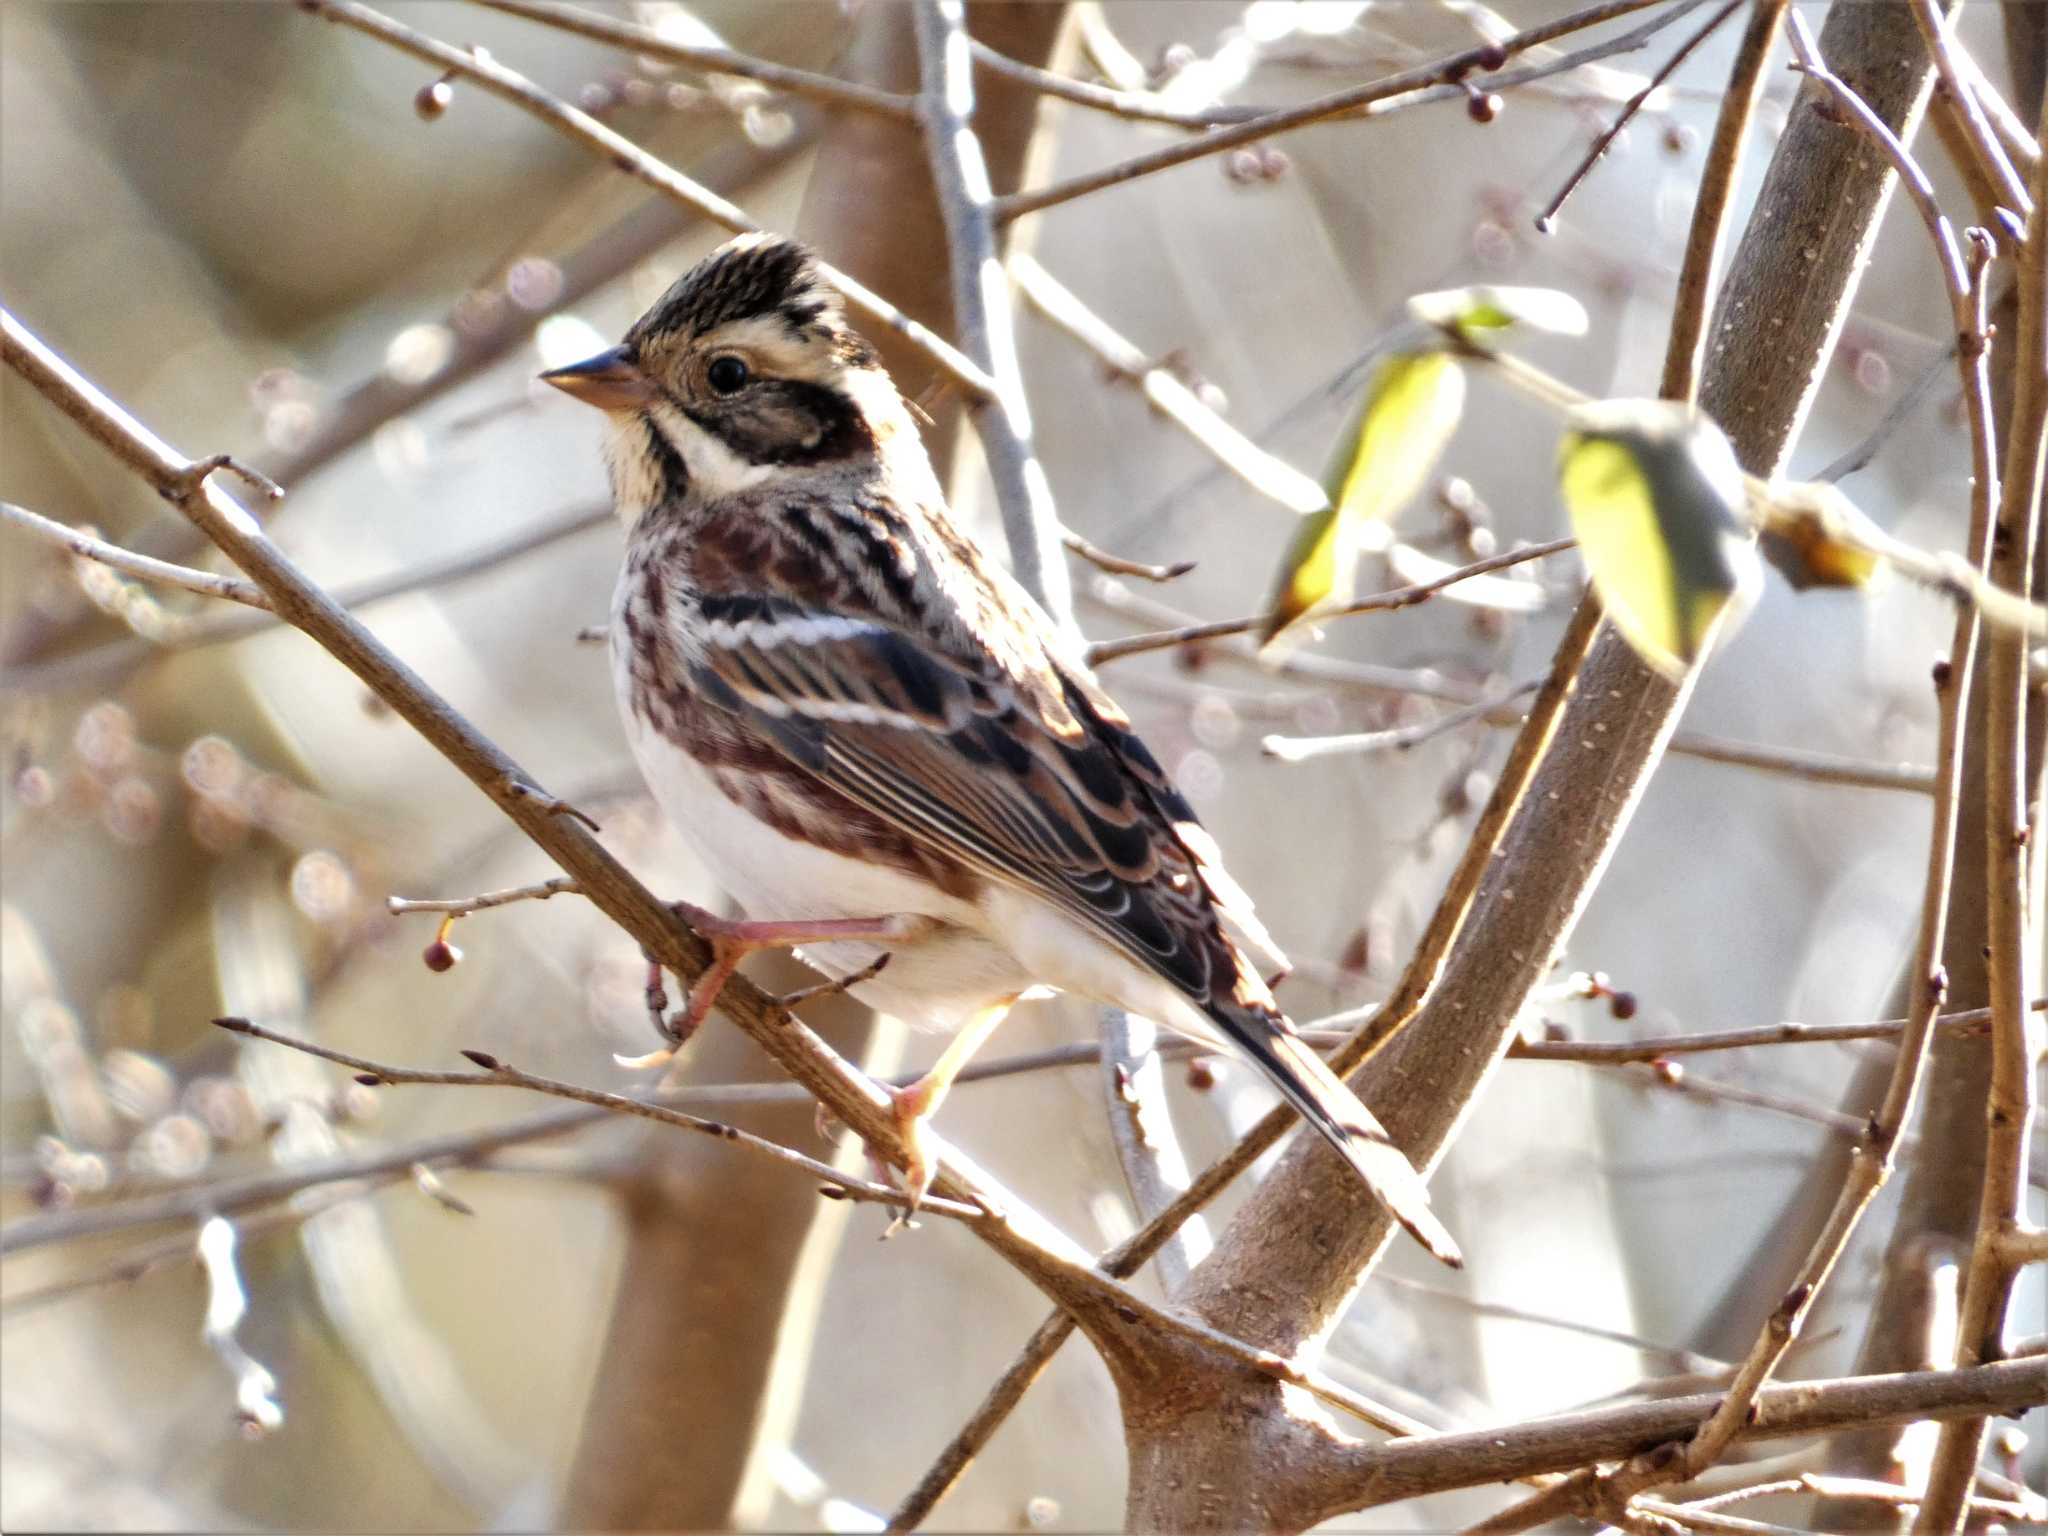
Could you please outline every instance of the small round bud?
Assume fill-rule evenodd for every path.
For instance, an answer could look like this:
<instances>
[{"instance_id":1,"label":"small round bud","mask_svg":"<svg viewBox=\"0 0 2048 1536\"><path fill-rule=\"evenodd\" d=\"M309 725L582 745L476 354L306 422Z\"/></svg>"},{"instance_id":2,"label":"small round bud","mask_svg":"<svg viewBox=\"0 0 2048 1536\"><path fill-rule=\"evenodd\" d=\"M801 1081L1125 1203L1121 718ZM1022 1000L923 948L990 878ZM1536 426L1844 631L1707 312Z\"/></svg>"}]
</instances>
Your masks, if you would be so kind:
<instances>
[{"instance_id":1,"label":"small round bud","mask_svg":"<svg viewBox=\"0 0 2048 1536\"><path fill-rule=\"evenodd\" d=\"M1247 148L1236 150L1226 157L1224 164L1225 173L1231 181L1240 184L1247 184L1262 177L1262 161L1258 150Z\"/></svg>"},{"instance_id":2,"label":"small round bud","mask_svg":"<svg viewBox=\"0 0 2048 1536\"><path fill-rule=\"evenodd\" d=\"M1658 1080L1668 1086L1678 1086L1684 1082L1685 1070L1681 1064L1669 1058L1661 1057L1652 1061L1650 1065Z\"/></svg>"},{"instance_id":3,"label":"small round bud","mask_svg":"<svg viewBox=\"0 0 2048 1536\"><path fill-rule=\"evenodd\" d=\"M1951 660L1945 657L1936 659L1931 668L1932 683L1937 691L1946 690L1952 681L1953 667Z\"/></svg>"},{"instance_id":4,"label":"small round bud","mask_svg":"<svg viewBox=\"0 0 2048 1536\"><path fill-rule=\"evenodd\" d=\"M1497 43L1488 43L1479 50L1477 62L1479 70L1490 72L1496 71L1505 66L1509 56L1505 48Z\"/></svg>"},{"instance_id":5,"label":"small round bud","mask_svg":"<svg viewBox=\"0 0 2048 1536\"><path fill-rule=\"evenodd\" d=\"M1208 1092L1215 1087L1218 1079L1215 1064L1212 1058L1205 1056L1196 1056L1189 1061L1186 1071L1186 1079L1189 1089L1198 1092Z\"/></svg>"},{"instance_id":6,"label":"small round bud","mask_svg":"<svg viewBox=\"0 0 2048 1536\"><path fill-rule=\"evenodd\" d=\"M1611 1016L1617 1020L1626 1021L1635 1017L1638 1011L1638 1001L1634 993L1624 990L1617 990L1611 993L1609 1004Z\"/></svg>"},{"instance_id":7,"label":"small round bud","mask_svg":"<svg viewBox=\"0 0 2048 1536\"><path fill-rule=\"evenodd\" d=\"M1467 97L1467 115L1472 121L1483 124L1491 123L1497 118L1503 107L1503 100L1497 92L1473 92Z\"/></svg>"},{"instance_id":8,"label":"small round bud","mask_svg":"<svg viewBox=\"0 0 2048 1536\"><path fill-rule=\"evenodd\" d=\"M1686 156L1696 148L1699 136L1697 130L1688 125L1674 123L1666 127L1661 142L1666 153L1676 158Z\"/></svg>"},{"instance_id":9,"label":"small round bud","mask_svg":"<svg viewBox=\"0 0 2048 1536\"><path fill-rule=\"evenodd\" d=\"M1284 176L1291 168L1291 159L1285 151L1269 146L1261 146L1259 152L1259 174L1263 179L1274 180Z\"/></svg>"},{"instance_id":10,"label":"small round bud","mask_svg":"<svg viewBox=\"0 0 2048 1536\"><path fill-rule=\"evenodd\" d=\"M444 938L437 937L424 950L422 958L428 969L436 973L446 973L462 960L462 951Z\"/></svg>"},{"instance_id":11,"label":"small round bud","mask_svg":"<svg viewBox=\"0 0 2048 1536\"><path fill-rule=\"evenodd\" d=\"M441 117L452 103L453 97L452 85L445 79L439 79L420 89L415 95L413 105L417 116L426 121L432 121Z\"/></svg>"}]
</instances>

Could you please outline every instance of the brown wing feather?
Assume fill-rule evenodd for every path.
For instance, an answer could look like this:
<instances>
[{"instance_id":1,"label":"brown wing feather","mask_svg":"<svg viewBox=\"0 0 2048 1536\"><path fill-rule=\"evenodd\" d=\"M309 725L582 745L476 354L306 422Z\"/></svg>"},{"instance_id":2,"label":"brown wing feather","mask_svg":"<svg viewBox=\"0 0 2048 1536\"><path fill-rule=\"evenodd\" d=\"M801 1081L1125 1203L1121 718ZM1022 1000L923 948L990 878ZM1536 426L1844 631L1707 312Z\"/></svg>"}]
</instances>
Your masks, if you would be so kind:
<instances>
[{"instance_id":1,"label":"brown wing feather","mask_svg":"<svg viewBox=\"0 0 2048 1536\"><path fill-rule=\"evenodd\" d=\"M1044 616L1005 580L980 575L973 596L986 607L972 621L892 623L879 604L843 601L827 611L789 594L731 593L703 595L705 647L694 680L709 704L734 712L823 785L929 850L981 874L1030 889L1077 917L1182 991L1236 1042L1315 1128L1339 1150L1399 1222L1438 1259L1458 1265L1458 1246L1429 1209L1426 1187L1368 1110L1301 1042L1222 921L1225 916L1255 940L1271 944L1180 791Z\"/></svg>"}]
</instances>

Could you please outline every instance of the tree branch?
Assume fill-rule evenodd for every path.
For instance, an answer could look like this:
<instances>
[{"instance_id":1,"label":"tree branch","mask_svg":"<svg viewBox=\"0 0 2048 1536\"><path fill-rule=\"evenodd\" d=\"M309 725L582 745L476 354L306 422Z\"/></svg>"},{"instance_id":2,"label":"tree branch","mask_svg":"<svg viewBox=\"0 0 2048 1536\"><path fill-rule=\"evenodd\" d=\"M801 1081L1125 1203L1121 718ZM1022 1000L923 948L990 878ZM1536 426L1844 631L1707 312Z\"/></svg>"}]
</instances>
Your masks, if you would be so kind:
<instances>
[{"instance_id":1,"label":"tree branch","mask_svg":"<svg viewBox=\"0 0 2048 1536\"><path fill-rule=\"evenodd\" d=\"M494 61L449 46L351 0L297 0L302 8L321 18L372 36L449 74L465 78L523 110L611 163L614 167L712 223L736 233L755 232L761 227L736 205L685 176L590 116ZM977 399L993 394L995 386L988 373L949 344L847 274L820 263L821 272L855 310L919 348L939 368Z\"/></svg>"},{"instance_id":2,"label":"tree branch","mask_svg":"<svg viewBox=\"0 0 2048 1536\"><path fill-rule=\"evenodd\" d=\"M2035 1073L2048 1045L2027 1004L2041 965L2043 914L2032 898L2029 843L2042 832L2038 776L2031 784L2027 749L2028 665L2024 638L2002 631L1988 636L1984 824L1987 881L1989 1001L1993 1009L1991 1074L1982 1193L1957 1326L1956 1359L1966 1365L1999 1357L2016 1268L2001 1240L2024 1225L2027 1210L2027 1145L2037 1107ZM1992 577L2024 594L2028 589L2041 530L2045 454L2048 450L2048 231L2048 157L2036 165L2032 207L2019 257L2019 323L2014 355L2014 396L1990 564ZM1987 1426L1979 1417L1945 1425L1929 1469L1928 1489L1914 1529L1923 1536L1960 1530ZM2048 107L2038 133L2048 141Z\"/></svg>"},{"instance_id":3,"label":"tree branch","mask_svg":"<svg viewBox=\"0 0 2048 1536\"><path fill-rule=\"evenodd\" d=\"M915 115L914 98L742 54L726 48L684 43L654 28L624 21L551 0L474 0L489 8L589 38L641 55L681 64L706 72L751 79L780 92L813 100L824 106L905 118Z\"/></svg>"},{"instance_id":4,"label":"tree branch","mask_svg":"<svg viewBox=\"0 0 2048 1536\"><path fill-rule=\"evenodd\" d=\"M1563 538L1498 553L1432 579L1356 599L1321 616L1320 621L1368 612L1393 611L1419 604L1459 582L1576 548L1576 539ZM1086 654L1091 667L1131 655L1255 632L1268 621L1269 615L1262 614L1236 619L1213 621L1094 643Z\"/></svg>"},{"instance_id":5,"label":"tree branch","mask_svg":"<svg viewBox=\"0 0 2048 1536\"><path fill-rule=\"evenodd\" d=\"M1259 116L1038 190L1016 193L995 201L994 217L1004 221L1338 115L1376 115L1370 109L1390 110L1393 97L1404 107L1464 96L1464 76L1498 66L1500 61L1554 39L1644 7L1651 0L1612 0L1551 22L1364 85L1333 93L1305 104ZM1557 61L1491 77L1491 89L1506 89L1641 46L1654 34L1705 0L1675 0L1668 8L1643 26Z\"/></svg>"},{"instance_id":6,"label":"tree branch","mask_svg":"<svg viewBox=\"0 0 2048 1536\"><path fill-rule=\"evenodd\" d=\"M918 109L947 238L956 330L965 350L990 381L973 414L995 489L1015 576L1063 627L1072 625L1071 589L1065 567L1055 554L1060 544L1058 520L1044 473L1033 452L1031 419L1016 352L1007 285L990 214L993 196L972 119L974 96L963 0L916 0L915 25L922 84Z\"/></svg>"},{"instance_id":7,"label":"tree branch","mask_svg":"<svg viewBox=\"0 0 2048 1536\"><path fill-rule=\"evenodd\" d=\"M1020 251L1009 256L1009 271L1023 295L1041 315L1096 356L1119 376L1136 382L1153 409L1181 427L1222 465L1257 492L1301 515L1318 510L1327 504L1327 496L1316 480L1262 448L1205 403L1169 370L1155 366L1145 353L1096 314L1029 254Z\"/></svg>"},{"instance_id":8,"label":"tree branch","mask_svg":"<svg viewBox=\"0 0 2048 1536\"><path fill-rule=\"evenodd\" d=\"M1338 1448L1319 1494L1320 1519L1462 1487L1476 1487L1511 1477L1562 1471L1596 1460L1616 1460L1693 1433L1722 1398L1714 1393L1540 1419L1516 1426ZM2048 1360L2025 1360L1957 1370L1846 1378L1769 1387L1756 1398L1756 1416L1737 1433L1744 1440L1819 1434L1851 1424L1903 1422L1986 1411L2016 1413L2035 1406L2048 1391ZM1567 1514L1571 1502L1560 1493L1550 1514ZM1474 1533L1496 1529L1483 1522Z\"/></svg>"}]
</instances>

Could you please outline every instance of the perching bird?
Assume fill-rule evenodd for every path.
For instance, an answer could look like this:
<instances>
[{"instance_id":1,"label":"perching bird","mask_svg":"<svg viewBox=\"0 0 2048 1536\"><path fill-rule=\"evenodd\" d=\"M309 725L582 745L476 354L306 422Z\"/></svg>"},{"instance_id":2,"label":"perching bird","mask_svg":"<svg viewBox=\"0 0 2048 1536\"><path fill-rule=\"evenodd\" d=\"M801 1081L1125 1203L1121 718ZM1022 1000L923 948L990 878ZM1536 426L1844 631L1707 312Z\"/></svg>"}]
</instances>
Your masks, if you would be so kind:
<instances>
[{"instance_id":1,"label":"perching bird","mask_svg":"<svg viewBox=\"0 0 2048 1536\"><path fill-rule=\"evenodd\" d=\"M793 946L829 977L853 977L887 953L886 967L850 988L860 1000L913 1023L958 1031L930 1073L894 1096L913 1198L932 1178L922 1131L959 1070L1018 999L1042 985L1116 1006L1250 1058L1434 1256L1459 1263L1456 1244L1429 1209L1424 1183L1371 1114L1298 1037L1223 921L1260 946L1271 944L1186 801L1048 614L953 524L908 408L804 246L754 233L725 243L674 284L614 349L542 377L610 415L609 478L628 544L608 632L618 695L631 747L657 801L749 917L739 922L690 911L718 958L693 991L683 1028L700 1021L741 956L764 946Z\"/></svg>"}]
</instances>

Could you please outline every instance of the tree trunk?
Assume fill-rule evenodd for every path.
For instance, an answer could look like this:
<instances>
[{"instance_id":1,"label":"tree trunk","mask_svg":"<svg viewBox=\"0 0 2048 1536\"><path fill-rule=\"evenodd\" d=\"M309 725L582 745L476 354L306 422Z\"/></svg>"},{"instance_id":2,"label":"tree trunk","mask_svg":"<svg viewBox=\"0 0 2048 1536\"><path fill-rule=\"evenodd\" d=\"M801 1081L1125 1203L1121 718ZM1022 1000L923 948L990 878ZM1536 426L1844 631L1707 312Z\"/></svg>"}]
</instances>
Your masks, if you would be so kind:
<instances>
[{"instance_id":1,"label":"tree trunk","mask_svg":"<svg viewBox=\"0 0 2048 1536\"><path fill-rule=\"evenodd\" d=\"M1522 801L1431 1001L1405 1034L1355 1080L1362 1095L1417 1164L1434 1164L1508 1041L1520 1013L1592 893L1677 720L1688 690L1651 673L1610 630L1597 639L1533 784ZM1774 155L1749 225L1733 258L1711 333L1699 403L1723 425L1747 469L1768 477L1784 463L1828 362L1895 178L1888 164L1855 131L1815 113L1803 92ZM1185 1412L1162 1412L1177 1384L1120 1377L1132 1466L1126 1516L1132 1530L1296 1529L1363 1504L1362 1480L1329 1475L1348 1453L1328 1428L1303 1413L1275 1383L1247 1378ZM1285 1355L1314 1350L1345 1308L1393 1229L1341 1160L1314 1138L1300 1138L1177 1299L1205 1321ZM1840 4L1829 13L1821 51L1891 125L1908 135L1926 103L1931 72L1907 7ZM1370 1453L1351 1452L1354 1467L1370 1467Z\"/></svg>"}]
</instances>

